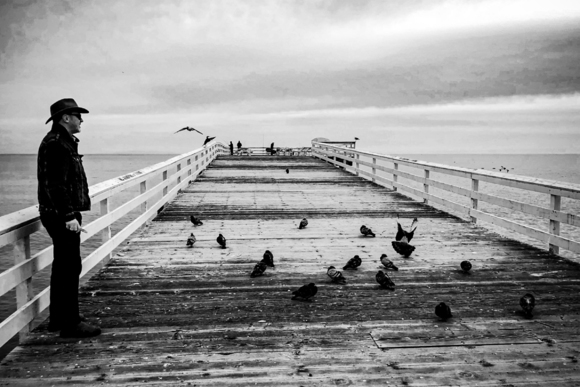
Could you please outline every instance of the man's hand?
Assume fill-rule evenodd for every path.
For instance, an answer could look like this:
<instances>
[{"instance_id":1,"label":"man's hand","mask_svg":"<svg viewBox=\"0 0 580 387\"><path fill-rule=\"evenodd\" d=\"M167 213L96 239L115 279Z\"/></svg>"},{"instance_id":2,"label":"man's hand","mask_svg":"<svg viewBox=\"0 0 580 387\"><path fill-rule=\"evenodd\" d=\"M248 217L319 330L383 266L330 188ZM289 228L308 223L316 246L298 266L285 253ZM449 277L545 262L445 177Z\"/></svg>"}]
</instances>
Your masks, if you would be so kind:
<instances>
[{"instance_id":1,"label":"man's hand","mask_svg":"<svg viewBox=\"0 0 580 387\"><path fill-rule=\"evenodd\" d=\"M81 232L81 231L86 233L87 231L82 228L79 223L76 219L73 219L73 220L66 222L66 228L71 231L78 233Z\"/></svg>"}]
</instances>

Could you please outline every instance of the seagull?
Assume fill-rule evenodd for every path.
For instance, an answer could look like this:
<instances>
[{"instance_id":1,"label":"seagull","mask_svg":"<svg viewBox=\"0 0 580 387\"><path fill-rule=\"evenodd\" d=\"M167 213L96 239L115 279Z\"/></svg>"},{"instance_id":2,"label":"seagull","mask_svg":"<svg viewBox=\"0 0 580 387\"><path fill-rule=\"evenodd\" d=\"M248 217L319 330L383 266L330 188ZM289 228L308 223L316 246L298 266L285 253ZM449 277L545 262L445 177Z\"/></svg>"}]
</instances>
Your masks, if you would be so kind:
<instances>
[{"instance_id":1,"label":"seagull","mask_svg":"<svg viewBox=\"0 0 580 387\"><path fill-rule=\"evenodd\" d=\"M443 302L441 302L436 306L435 310L435 314L444 321L452 317L451 311L450 307Z\"/></svg>"},{"instance_id":2,"label":"seagull","mask_svg":"<svg viewBox=\"0 0 580 387\"><path fill-rule=\"evenodd\" d=\"M346 280L342 274L342 272L338 271L334 266L330 266L327 271L327 275L332 279L332 282L338 283L342 283L342 284L346 283Z\"/></svg>"},{"instance_id":3,"label":"seagull","mask_svg":"<svg viewBox=\"0 0 580 387\"><path fill-rule=\"evenodd\" d=\"M395 285L388 275L381 270L379 270L376 275L375 277L377 282L383 288L393 290L395 289Z\"/></svg>"},{"instance_id":4,"label":"seagull","mask_svg":"<svg viewBox=\"0 0 580 387\"><path fill-rule=\"evenodd\" d=\"M398 271L398 267L389 259L388 259L386 254L382 254L380 258L380 262L383 264L386 269L391 269L395 271Z\"/></svg>"},{"instance_id":5,"label":"seagull","mask_svg":"<svg viewBox=\"0 0 580 387\"><path fill-rule=\"evenodd\" d=\"M257 263L256 264L251 274L250 275L252 278L263 275L267 267L266 263L262 261L261 261Z\"/></svg>"},{"instance_id":6,"label":"seagull","mask_svg":"<svg viewBox=\"0 0 580 387\"><path fill-rule=\"evenodd\" d=\"M410 229L412 231L408 231L404 230L398 220L399 219L399 215L397 213L397 227L398 229L395 238L396 241L401 241L403 237L406 237L406 242L409 243L412 239L418 223L418 219L414 218L411 224Z\"/></svg>"},{"instance_id":7,"label":"seagull","mask_svg":"<svg viewBox=\"0 0 580 387\"><path fill-rule=\"evenodd\" d=\"M190 131L195 131L203 135L203 133L196 129L192 127L187 126L179 130L174 133L175 134L177 133L185 130Z\"/></svg>"},{"instance_id":8,"label":"seagull","mask_svg":"<svg viewBox=\"0 0 580 387\"><path fill-rule=\"evenodd\" d=\"M465 260L466 261L462 261L460 264L461 269L466 273L467 273L471 270L472 266L472 265L469 261Z\"/></svg>"},{"instance_id":9,"label":"seagull","mask_svg":"<svg viewBox=\"0 0 580 387\"><path fill-rule=\"evenodd\" d=\"M535 306L535 298L532 294L528 293L527 292L520 300L520 305L522 308L526 317L531 318L532 316L532 312Z\"/></svg>"},{"instance_id":10,"label":"seagull","mask_svg":"<svg viewBox=\"0 0 580 387\"><path fill-rule=\"evenodd\" d=\"M225 236L224 238L222 234L218 234L220 235L216 238L217 243L223 248L225 249L226 247L226 241Z\"/></svg>"},{"instance_id":11,"label":"seagull","mask_svg":"<svg viewBox=\"0 0 580 387\"><path fill-rule=\"evenodd\" d=\"M359 138L358 137L354 137L355 140L359 140Z\"/></svg>"},{"instance_id":12,"label":"seagull","mask_svg":"<svg viewBox=\"0 0 580 387\"><path fill-rule=\"evenodd\" d=\"M297 290L292 292L294 296L290 299L295 300L298 298L302 298L306 301L310 301L309 299L315 296L317 293L318 288L317 287L314 283L310 283L306 285L304 285Z\"/></svg>"},{"instance_id":13,"label":"seagull","mask_svg":"<svg viewBox=\"0 0 580 387\"><path fill-rule=\"evenodd\" d=\"M204 145L205 145L217 137L214 137L206 136L206 140L205 138L203 146Z\"/></svg>"},{"instance_id":14,"label":"seagull","mask_svg":"<svg viewBox=\"0 0 580 387\"><path fill-rule=\"evenodd\" d=\"M193 215L191 215L190 218L190 220L194 226L199 226L203 225L203 222L199 219L197 218Z\"/></svg>"},{"instance_id":15,"label":"seagull","mask_svg":"<svg viewBox=\"0 0 580 387\"><path fill-rule=\"evenodd\" d=\"M300 223L298 228L300 229L304 229L308 224L308 222L306 218L303 218Z\"/></svg>"},{"instance_id":16,"label":"seagull","mask_svg":"<svg viewBox=\"0 0 580 387\"><path fill-rule=\"evenodd\" d=\"M187 240L186 246L189 247L193 247L193 246L196 241L196 239L193 233L191 233Z\"/></svg>"},{"instance_id":17,"label":"seagull","mask_svg":"<svg viewBox=\"0 0 580 387\"><path fill-rule=\"evenodd\" d=\"M352 258L351 258L343 268L343 270L352 269L357 270L357 268L361 265L362 261L360 257L357 255L356 255Z\"/></svg>"},{"instance_id":18,"label":"seagull","mask_svg":"<svg viewBox=\"0 0 580 387\"><path fill-rule=\"evenodd\" d=\"M262 261L263 262L268 266L270 267L274 267L274 261L273 254L268 250L267 249L264 253Z\"/></svg>"},{"instance_id":19,"label":"seagull","mask_svg":"<svg viewBox=\"0 0 580 387\"><path fill-rule=\"evenodd\" d=\"M365 236L368 236L375 237L375 235L370 228L369 228L364 225L363 224L360 228L360 232Z\"/></svg>"}]
</instances>

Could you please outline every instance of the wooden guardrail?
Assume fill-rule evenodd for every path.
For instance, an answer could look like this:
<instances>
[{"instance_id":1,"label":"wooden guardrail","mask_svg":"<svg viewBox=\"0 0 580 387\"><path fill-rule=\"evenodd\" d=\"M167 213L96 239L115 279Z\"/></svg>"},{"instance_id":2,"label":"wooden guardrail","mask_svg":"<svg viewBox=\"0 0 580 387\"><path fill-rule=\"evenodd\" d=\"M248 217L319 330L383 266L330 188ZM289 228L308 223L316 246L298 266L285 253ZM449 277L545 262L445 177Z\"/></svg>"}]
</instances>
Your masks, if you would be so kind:
<instances>
[{"instance_id":1,"label":"wooden guardrail","mask_svg":"<svg viewBox=\"0 0 580 387\"><path fill-rule=\"evenodd\" d=\"M312 142L312 152L313 156L331 163L357 175L367 178L381 185L386 185L413 195L422 198L426 204L432 202L464 215L469 216L474 223L480 220L527 236L548 244L548 250L554 254L559 254L559 247L580 254L580 242L559 236L561 223L579 227L580 223L580 216L561 211L561 197L580 200L580 185L522 176L512 176L504 173L456 167L361 151L319 142ZM523 190L542 193L550 195L550 209L479 192L480 181ZM547 221L548 228L547 232L481 211L478 207L480 201L541 218ZM431 172L471 179L471 190L436 180L430 177ZM466 206L435 195L428 191L432 187L468 198L471 202L471 206ZM403 165L420 171L421 175L398 170ZM423 190L411 187L401 179L423 184ZM392 175L392 180L377 174L378 170Z\"/></svg>"},{"instance_id":2,"label":"wooden guardrail","mask_svg":"<svg viewBox=\"0 0 580 387\"><path fill-rule=\"evenodd\" d=\"M102 261L108 258L114 249L135 231L157 213L158 209L177 195L179 190L187 186L217 155L229 153L229 148L222 144L213 141L203 147L140 170L93 185L89 189L92 202L100 204L100 218L82 227L88 232L81 234L81 243L96 235L101 234L102 244L83 260L81 277ZM37 205L0 217L0 246L13 244L14 266L0 274L0 297L16 287L17 310L0 323L0 347L17 334L26 335L31 326L31 322L49 305L49 286L33 296L32 281L34 275L51 264L53 259L53 247L51 246L31 256L30 235L42 229ZM140 194L111 211L109 204L111 198L120 192L136 185L140 185ZM111 236L111 225L139 206L143 213L115 235ZM148 187L148 179L161 176L161 182L153 187ZM158 201L151 203L152 197L162 194ZM174 168L176 173L169 174Z\"/></svg>"}]
</instances>

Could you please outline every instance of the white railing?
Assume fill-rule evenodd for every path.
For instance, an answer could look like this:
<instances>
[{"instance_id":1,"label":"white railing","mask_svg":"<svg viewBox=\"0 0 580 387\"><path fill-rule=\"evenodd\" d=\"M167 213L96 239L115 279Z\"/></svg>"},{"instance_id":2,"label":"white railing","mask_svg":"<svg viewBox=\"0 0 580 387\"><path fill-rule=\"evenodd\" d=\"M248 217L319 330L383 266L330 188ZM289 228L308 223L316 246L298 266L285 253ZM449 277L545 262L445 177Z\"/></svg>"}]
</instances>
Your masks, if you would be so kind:
<instances>
[{"instance_id":1,"label":"white railing","mask_svg":"<svg viewBox=\"0 0 580 387\"><path fill-rule=\"evenodd\" d=\"M229 154L229 148L222 144L213 141L203 147L149 167L93 185L89 189L92 203L100 203L100 217L89 224L83 226L87 233L81 233L81 243L100 233L103 243L83 260L81 277L85 275L100 262L109 258L114 249L141 226L154 216L163 205L174 198L182 188L186 187L218 154ZM37 205L22 210L0 217L0 246L13 244L14 266L0 274L0 297L16 287L17 310L0 323L0 347L20 332L21 336L25 335L31 327L31 323L49 304L49 286L33 296L32 279L36 273L50 265L53 259L53 246L49 247L31 256L30 235L42 229ZM111 198L120 192L137 185L140 187L140 194L111 211L109 206ZM115 235L111 235L111 224L139 207L143 213ZM158 177L162 179L160 183L152 187L148 187L148 181ZM162 195L158 201L152 203L153 197ZM174 169L175 173L169 175L169 171Z\"/></svg>"},{"instance_id":2,"label":"white railing","mask_svg":"<svg viewBox=\"0 0 580 387\"><path fill-rule=\"evenodd\" d=\"M560 237L560 223L580 227L580 216L561 211L561 197L580 200L580 185L522 176L511 176L506 173L493 172L456 167L361 151L319 142L312 142L312 152L313 156L331 163L357 175L367 178L378 184L408 193L423 199L425 204L434 203L464 215L469 216L474 223L480 220L529 237L547 244L550 252L558 255L560 247L574 253L580 253L580 242ZM523 190L542 193L550 195L550 209L479 192L479 181ZM547 232L481 211L478 207L480 201L544 219L547 224ZM429 176L431 172L469 179L471 183L471 189L465 188L436 180ZM430 187L435 188L470 199L471 206L466 206L428 192ZM423 185L423 190L417 189L405 184L402 178ZM421 175L400 171L400 165L419 170ZM392 179L378 175L377 170L392 175Z\"/></svg>"},{"instance_id":3,"label":"white railing","mask_svg":"<svg viewBox=\"0 0 580 387\"><path fill-rule=\"evenodd\" d=\"M282 147L275 147L276 152L275 155L278 156L311 156L311 148L309 147L294 148ZM270 155L269 148L265 147L242 147L239 151L236 147L234 150L234 155L241 156L259 156Z\"/></svg>"}]
</instances>

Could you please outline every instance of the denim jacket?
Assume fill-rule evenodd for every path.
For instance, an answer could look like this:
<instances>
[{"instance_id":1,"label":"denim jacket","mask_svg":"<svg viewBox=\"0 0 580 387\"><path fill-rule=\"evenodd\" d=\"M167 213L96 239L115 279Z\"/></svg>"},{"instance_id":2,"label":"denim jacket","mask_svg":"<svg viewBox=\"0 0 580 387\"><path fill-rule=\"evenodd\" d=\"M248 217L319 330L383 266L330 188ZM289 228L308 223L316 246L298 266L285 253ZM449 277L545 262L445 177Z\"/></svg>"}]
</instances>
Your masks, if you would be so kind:
<instances>
[{"instance_id":1,"label":"denim jacket","mask_svg":"<svg viewBox=\"0 0 580 387\"><path fill-rule=\"evenodd\" d=\"M54 214L66 221L74 220L75 212L91 210L91 206L88 185L82 162L82 155L78 155L78 144L79 140L58 123L54 123L50 131L44 138L39 148L37 168L38 186L38 198L40 214Z\"/></svg>"}]
</instances>

